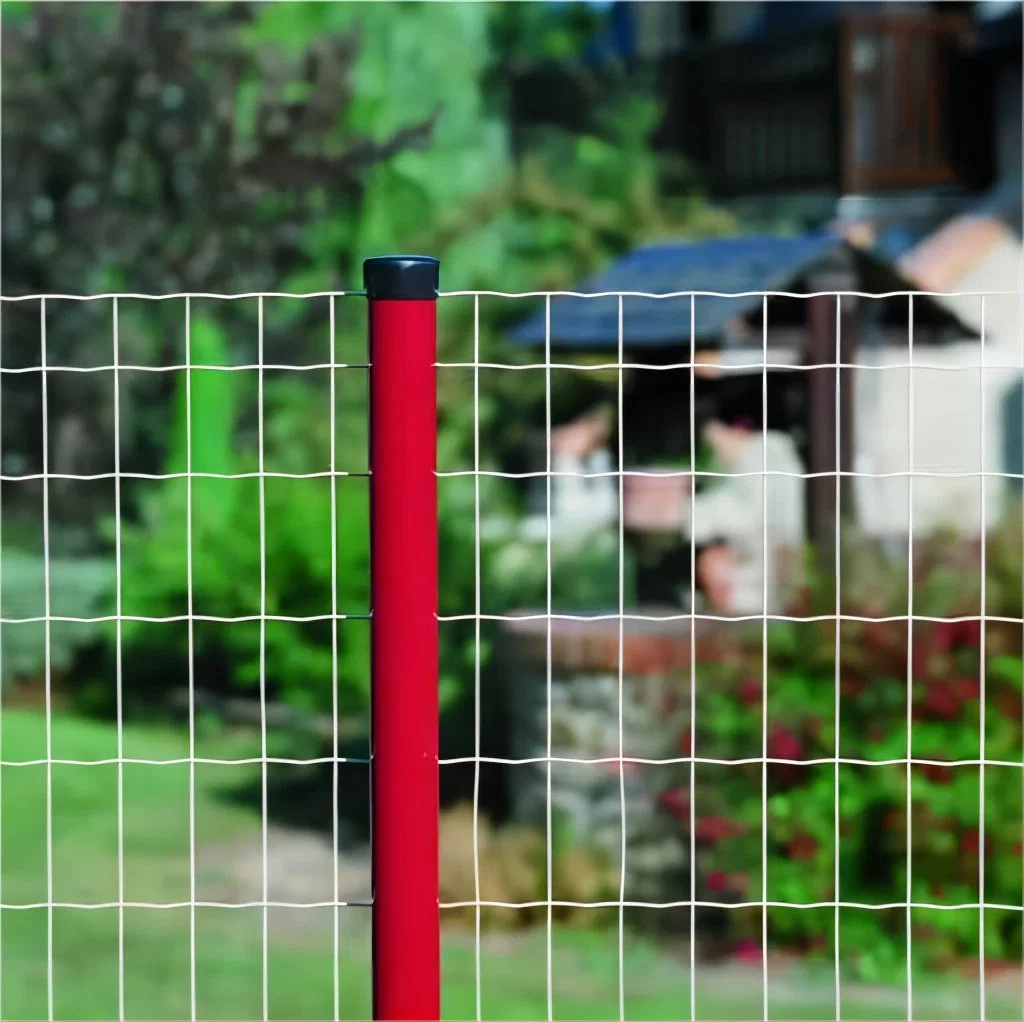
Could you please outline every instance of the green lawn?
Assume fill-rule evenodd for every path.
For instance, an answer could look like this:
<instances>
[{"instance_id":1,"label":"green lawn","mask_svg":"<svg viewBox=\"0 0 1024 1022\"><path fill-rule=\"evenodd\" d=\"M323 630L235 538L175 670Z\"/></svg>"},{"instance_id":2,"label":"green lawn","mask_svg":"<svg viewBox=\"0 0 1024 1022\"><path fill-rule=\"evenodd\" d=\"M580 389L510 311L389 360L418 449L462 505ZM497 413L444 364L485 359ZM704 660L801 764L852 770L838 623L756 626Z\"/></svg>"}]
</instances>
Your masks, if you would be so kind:
<instances>
[{"instance_id":1,"label":"green lawn","mask_svg":"<svg viewBox=\"0 0 1024 1022\"><path fill-rule=\"evenodd\" d=\"M118 900L116 766L56 766L52 768L53 847L52 900L92 903ZM124 766L124 899L145 902L188 901L188 766ZM199 1018L252 1019L262 1018L262 914L259 908L204 908L196 911L196 999ZM124 912L124 984L127 1019L187 1019L190 1011L190 910L134 908ZM52 981L56 1019L109 1019L118 1017L118 910L54 909ZM271 1019L332 1019L334 976L331 909L272 911L266 980ZM45 766L4 766L0 794L2 902L7 905L47 902ZM559 1019L617 1019L617 933L560 931L554 933L554 1014ZM47 1018L47 909L7 909L0 915L0 1019ZM546 964L543 932L487 942L482 964L483 1014L488 1019L533 1019L546 1017ZM627 933L626 958L626 1014L629 1019L689 1019L687 954L659 949ZM241 842L259 834L259 809L233 795L259 778L259 766L197 766L195 814L198 847ZM341 1018L365 1018L369 1011L368 910L344 908L340 930L339 995ZM761 1017L760 971L729 969L698 974L698 1018L751 1019ZM770 1014L773 1019L834 1019L831 978L826 975L772 980ZM444 961L444 1018L475 1019L475 963L471 937L454 931L446 937ZM53 757L92 761L116 755L116 733L110 726L59 715L52 722ZM45 756L45 728L40 714L6 709L2 723L2 760L21 762ZM942 985L920 981L916 1018L977 1018L975 987ZM172 759L188 755L185 735L169 728L131 726L124 733L125 757ZM843 1003L843 1018L905 1018L899 991L850 990ZM253 754L253 737L217 734L202 739L198 755L233 759ZM989 1018L1021 1018L1019 997L992 996Z\"/></svg>"}]
</instances>

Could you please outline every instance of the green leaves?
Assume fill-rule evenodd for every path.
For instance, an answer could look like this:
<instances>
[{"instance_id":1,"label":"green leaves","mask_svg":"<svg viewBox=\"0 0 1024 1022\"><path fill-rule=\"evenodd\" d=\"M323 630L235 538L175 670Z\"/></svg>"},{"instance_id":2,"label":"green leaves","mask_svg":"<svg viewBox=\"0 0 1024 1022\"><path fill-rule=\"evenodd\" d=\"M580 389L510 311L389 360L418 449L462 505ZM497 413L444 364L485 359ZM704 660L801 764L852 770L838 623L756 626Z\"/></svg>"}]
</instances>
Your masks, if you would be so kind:
<instances>
[{"instance_id":1,"label":"green leaves","mask_svg":"<svg viewBox=\"0 0 1024 1022\"><path fill-rule=\"evenodd\" d=\"M979 849L985 848L986 902L1015 906L1024 895L1020 865L1024 818L1019 766L1022 748L1020 628L1003 628L1000 618L1013 616L1013 594L989 585L984 631L976 620L982 567L977 546L939 537L919 544L914 596L915 613L954 620L915 621L909 657L906 621L906 568L875 559L867 543L849 535L843 563L843 609L847 617L869 620L840 622L839 693L840 764L835 771L836 623L826 620L770 622L766 679L769 758L825 760L819 765L767 765L767 833L761 832L762 788L737 764L716 770L714 785L700 785L705 804L714 798L723 816L748 823L747 833L736 829L713 847L715 870L751 873L755 891L764 840L769 900L806 904L834 900L875 905L905 900L909 840L913 901L942 905L978 902ZM761 634L736 633L698 666L696 749L700 757L727 761L760 758L762 746ZM861 979L882 982L900 978L906 961L904 912L844 910L839 924L843 958ZM950 958L976 955L977 917L964 912L914 910L914 968L943 968ZM812 911L778 911L769 922L778 939L794 949L828 948L833 919ZM1011 513L989 542L988 576L1021 578L1020 547L1006 536L1020 531L1020 518ZM835 606L834 577L822 575L793 616L829 614ZM1014 958L1021 952L1020 926L992 922L988 954ZM839 825L840 892L833 893L834 826ZM772 751L784 730L789 747L801 742L801 755ZM984 676L986 736L980 735L982 680ZM954 565L962 581L957 593L951 589ZM908 721L908 671L913 674ZM670 783L686 785L685 772ZM911 763L908 788L908 723ZM977 762L985 754L984 777Z\"/></svg>"},{"instance_id":2,"label":"green leaves","mask_svg":"<svg viewBox=\"0 0 1024 1022\"><path fill-rule=\"evenodd\" d=\"M1003 681L1010 685L1018 691L1021 691L1024 684L1024 662L1020 656L1002 655L993 658L988 664L987 668L989 676Z\"/></svg>"},{"instance_id":3,"label":"green leaves","mask_svg":"<svg viewBox=\"0 0 1024 1022\"><path fill-rule=\"evenodd\" d=\"M190 465L192 473L234 474L237 470L234 443L237 408L237 374L231 371L198 368L180 374L177 383L167 466L168 473L184 473ZM233 514L239 494L237 483L199 478L193 481L193 500L202 506L202 526L216 531L222 530ZM208 318L198 317L190 326L190 364L205 366L229 366L226 341L219 326ZM186 414L190 406L191 418Z\"/></svg>"}]
</instances>

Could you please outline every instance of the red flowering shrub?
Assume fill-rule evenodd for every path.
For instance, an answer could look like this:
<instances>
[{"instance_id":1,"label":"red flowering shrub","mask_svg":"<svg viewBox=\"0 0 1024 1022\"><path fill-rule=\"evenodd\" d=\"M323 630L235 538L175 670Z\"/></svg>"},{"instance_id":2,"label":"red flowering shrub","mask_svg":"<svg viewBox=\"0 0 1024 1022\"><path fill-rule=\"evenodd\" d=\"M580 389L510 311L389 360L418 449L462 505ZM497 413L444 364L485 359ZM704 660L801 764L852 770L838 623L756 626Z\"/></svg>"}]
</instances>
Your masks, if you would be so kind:
<instances>
[{"instance_id":1,"label":"red flowering shrub","mask_svg":"<svg viewBox=\"0 0 1024 1022\"><path fill-rule=\"evenodd\" d=\"M737 694L741 702L747 705L761 704L762 699L762 687L760 679L754 678L748 678L741 682L737 690Z\"/></svg>"},{"instance_id":2,"label":"red flowering shrub","mask_svg":"<svg viewBox=\"0 0 1024 1022\"><path fill-rule=\"evenodd\" d=\"M790 860L799 861L811 861L816 857L819 847L816 839L805 833L800 833L791 839L786 846L786 855Z\"/></svg>"},{"instance_id":3,"label":"red flowering shrub","mask_svg":"<svg viewBox=\"0 0 1024 1022\"><path fill-rule=\"evenodd\" d=\"M721 871L713 871L707 876L706 885L708 890L714 893L722 893L728 888L728 878L727 874Z\"/></svg>"},{"instance_id":4,"label":"red flowering shrub","mask_svg":"<svg viewBox=\"0 0 1024 1022\"><path fill-rule=\"evenodd\" d=\"M978 544L947 541L915 544L913 614L908 635L906 564L891 567L864 551L843 553L843 619L836 625L834 581L813 582L786 617L807 616L811 622L769 621L766 677L761 626L720 638L716 656L698 663L695 726L687 729L680 750L716 763L712 780L697 771L694 798L698 899L712 901L757 899L765 883L768 901L795 904L842 902L902 904L907 898L907 835L912 835L910 896L916 903L967 904L978 902L979 852L984 834L987 903L1021 905L1022 797L1018 770L994 764L1019 762L1024 753L1020 514L1005 530L989 536L985 621L979 616L981 567ZM875 975L901 976L905 961L905 911L851 913L841 918L843 955ZM915 930L913 952L920 966L942 967L976 953L977 914L936 910ZM794 951L831 954L834 922L830 912L769 910L769 939ZM760 921L738 910L725 913L736 957L760 962ZM1018 958L1022 952L1019 919L1006 918L986 931L986 952L992 960ZM687 765L661 802L688 835L692 812ZM980 818L981 751L985 750L984 826ZM908 717L910 726L910 807L907 803ZM838 822L834 763L839 748ZM840 890L834 889L838 842ZM835 711L837 682L839 687L838 735ZM761 731L767 699L767 737ZM762 878L762 853L766 853L767 876ZM834 662L838 627L839 663Z\"/></svg>"},{"instance_id":5,"label":"red flowering shrub","mask_svg":"<svg viewBox=\"0 0 1024 1022\"><path fill-rule=\"evenodd\" d=\"M802 758L802 747L798 738L783 725L774 725L771 729L767 743L768 757L775 759L784 759L797 760Z\"/></svg>"},{"instance_id":6,"label":"red flowering shrub","mask_svg":"<svg viewBox=\"0 0 1024 1022\"><path fill-rule=\"evenodd\" d=\"M689 825L690 801L690 794L688 789L682 788L675 788L662 793L659 799L659 804L675 818Z\"/></svg>"}]
</instances>

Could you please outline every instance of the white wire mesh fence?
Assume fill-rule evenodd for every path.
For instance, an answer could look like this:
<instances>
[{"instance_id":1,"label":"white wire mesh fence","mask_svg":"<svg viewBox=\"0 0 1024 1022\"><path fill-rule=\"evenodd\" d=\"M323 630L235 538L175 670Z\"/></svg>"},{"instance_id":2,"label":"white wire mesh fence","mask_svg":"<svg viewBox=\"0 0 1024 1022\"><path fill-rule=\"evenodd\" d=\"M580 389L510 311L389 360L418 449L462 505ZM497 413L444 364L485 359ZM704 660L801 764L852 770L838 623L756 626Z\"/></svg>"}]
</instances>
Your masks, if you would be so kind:
<instances>
[{"instance_id":1,"label":"white wire mesh fence","mask_svg":"<svg viewBox=\"0 0 1024 1022\"><path fill-rule=\"evenodd\" d=\"M840 917L844 910L879 912L902 910L905 914L906 969L905 976L906 1018L915 1017L913 939L915 929L914 914L922 910L959 913L978 913L977 942L980 977L978 985L978 1009L981 1018L987 1017L985 969L986 912L1021 912L1021 904L986 901L986 843L985 770L994 767L1020 768L1021 761L988 759L985 747L986 722L985 641L980 639L980 690L978 696L981 717L976 725L980 746L978 758L949 760L915 756L912 738L915 718L914 681L914 623L980 621L983 635L986 623L998 622L1016 627L1024 623L1017 617L1006 617L990 613L986 599L986 532L990 521L986 507L986 484L989 479L1019 480L1021 471L992 471L986 433L988 392L993 389L986 374L991 371L1017 371L1021 361L1012 361L1019 346L1019 321L1011 328L1012 346L1003 343L1000 360L991 358L992 343L986 348L986 301L1008 296L981 295L957 296L977 301L980 325L975 358L953 365L948 360L932 361L914 353L914 299L919 296L911 293L876 296L857 294L831 295L836 306L835 353L831 362L801 360L788 362L773 361L769 355L768 299L796 297L788 294L762 295L762 352L760 361L738 362L730 367L738 371L754 371L760 375L762 392L762 431L768 433L768 372L773 371L797 372L830 369L835 379L835 406L838 411L842 400L840 370L851 369L861 372L908 370L906 402L907 468L888 472L845 471L841 469L839 416L835 425L835 465L830 471L798 473L803 480L827 477L835 480L836 505L838 509L841 479L902 477L907 481L905 538L906 548L906 614L868 617L842 612L840 515L834 515L834 544L835 604L833 614L802 614L769 613L769 573L762 568L762 613L720 615L697 612L694 570L690 574L690 609L686 614L656 614L630 613L624 598L625 549L623 484L618 487L618 583L619 605L615 613L582 615L557 613L552 604L552 481L561 476L576 475L585 478L608 476L622 480L635 476L669 476L674 473L665 469L650 471L627 469L623 446L623 372L681 370L689 384L690 444L690 467L678 474L691 478L702 476L716 477L730 473L696 470L694 377L707 364L699 361L694 341L694 295L683 293L676 295L614 294L602 295L504 295L492 293L472 295L477 332L474 339L473 360L451 364L449 368L473 369L475 404L479 406L479 378L481 369L544 371L546 378L546 464L543 471L516 473L487 472L481 468L479 453L479 417L475 419L477 440L472 473L477 478L489 474L520 478L538 477L546 481L545 515L546 576L547 584L545 611L532 616L547 623L546 673L548 726L546 755L530 758L502 759L480 756L479 742L471 760L478 768L483 761L519 768L535 762L544 765L547 773L546 866L547 889L543 899L530 903L492 902L481 900L479 890L479 871L476 877L477 891L475 900L451 903L446 908L476 908L477 938L477 1013L481 1013L480 952L480 910L485 907L535 907L547 909L547 1017L554 1015L554 982L552 972L552 908L618 908L618 1016L628 1018L624 945L624 909L689 909L689 1018L699 1018L696 950L699 944L696 909L738 910L759 908L761 921L760 953L762 964L761 1017L770 1018L769 971L766 950L769 946L769 909L800 910L831 909L833 913L834 1002L835 1018L842 1015L843 962ZM691 748L688 755L670 758L646 758L627 754L624 747L623 720L625 674L623 652L625 647L624 624L631 621L690 623L689 735L695 735L699 729L700 700L697 673L695 628L698 622L760 622L762 639L761 690L761 724L762 746L760 756L726 759L702 756ZM556 900L550 883L554 872L552 857L552 765L561 763L584 765L617 764L620 784L621 826L618 897L607 901L586 903ZM915 536L913 480L928 476L935 478L969 477L978 480L981 526L979 534L981 552L980 603L978 616L963 617L955 616L939 617L915 612L914 542ZM618 621L618 757L611 758L554 756L552 740L552 626L559 621L599 620L603 618ZM906 725L906 751L901 758L859 758L842 754L840 745L841 693L841 627L845 622L878 623L898 620L907 622ZM778 622L834 622L835 665L834 684L834 755L826 758L787 758L769 753L769 625ZM979 838L977 898L952 903L924 900L915 895L913 879L913 818L912 771L920 766L946 768L953 765L978 768L978 828ZM840 767L876 767L899 766L905 769L906 801L906 883L904 899L869 902L841 898L841 854ZM833 896L830 900L790 901L769 897L769 766L833 766L834 878ZM696 768L700 764L736 767L747 765L761 765L761 829L760 898L724 901L698 898L696 884L697 871ZM624 774L627 767L672 765L689 768L689 891L681 890L679 897L665 901L639 901L626 899L627 839L627 802ZM587 371L616 374L618 467L614 472L555 472L552 465L551 370ZM976 464L968 471L951 467L940 471L919 470L914 463L915 406L914 401L914 374L920 370L969 374L975 381L980 408L974 428L977 436ZM480 362L479 324L481 298L537 298L545 301L546 319L544 360L521 364ZM884 362L844 362L839 354L841 326L840 298L881 297L904 300L907 310L906 348L904 357ZM578 297L616 299L618 307L617 357L585 363L555 360L552 353L551 304L555 297ZM690 351L686 360L635 361L627 358L628 332L624 324L624 300L628 298L673 299L690 304ZM745 473L762 478L760 517L755 508L748 509L752 518L760 518L762 526L762 558L768 547L768 477L788 475L768 468L766 445L761 448L765 458L759 472ZM480 607L479 540L477 550L477 604L474 614L460 616L476 621L478 632L481 618L491 621L524 621L529 615L482 614ZM697 560L693 530L689 533L691 565ZM477 489L477 536L480 532L479 485ZM1010 415L1024 415L1024 408L1010 411ZM702 297L739 297L706 295ZM479 659L477 681L479 687Z\"/></svg>"},{"instance_id":2,"label":"white wire mesh fence","mask_svg":"<svg viewBox=\"0 0 1024 1022\"><path fill-rule=\"evenodd\" d=\"M998 890L1019 890L1023 874L1017 845L1017 862L992 862L986 839L993 778L1019 792L1024 827L1024 754L988 756L987 742L993 729L986 665L993 659L986 645L991 627L1024 640L1024 617L993 609L989 542L997 505L1012 514L1007 491L1024 480L1020 467L999 463L993 395L1001 397L1024 367L1018 295L978 294L953 296L976 305L976 325L952 350L916 338L915 301L948 297L922 293L760 293L757 338L742 349L748 354L713 368L694 339L697 302L738 296L688 293L674 295L449 292L440 301L469 334L446 345L438 363L439 387L457 379L468 402L472 442L465 447L468 460L439 467L443 512L465 517L458 535L472 538L470 604L460 607L442 598L441 629L471 628L472 754L442 757L440 768L472 771L472 897L441 902L442 917L471 912L474 950L472 1003L477 1018L485 1017L488 910L535 911L544 927L544 1011L549 1019L558 1016L558 918L563 909L606 910L614 914L616 1003L607 1005L607 1017L630 1018L631 991L644 986L644 978L628 971L629 922L648 909L683 916L688 979L678 1017L702 1018L702 933L709 912L760 914L753 940L760 969L757 1017L773 1017L770 956L772 912L830 912L826 955L831 960L832 1004L837 1019L850 1011L849 955L844 953L848 913L901 913L906 1018L922 1018L915 941L920 943L922 912L970 918L979 970L978 1018L995 1017L987 996L986 941L992 942L992 918L1009 915L1019 933L1024 900L990 898L993 869L1000 875ZM8 913L35 910L46 913L45 1005L48 1018L60 1017L55 999L54 912L107 909L117 913L118 1018L133 1017L126 999L125 911L177 909L189 912L189 1018L202 1018L197 909L244 908L259 912L262 1018L271 1018L271 909L328 909L331 913L331 1010L335 1019L350 1017L340 963L347 953L339 910L371 906L371 899L342 897L337 862L344 849L337 808L345 765L366 766L369 756L342 756L343 707L339 703L340 630L369 620L370 608L339 603L340 547L346 541L338 485L366 479L369 466L339 447L336 417L339 369L363 375L372 367L355 351L341 360L336 342L343 295L35 295L3 301L32 313L37 335L26 336L24 312L15 331L4 328L0 400L5 392L21 403L20 418L0 407L0 422L25 422L26 381L37 379L40 434L37 438L3 436L6 452L25 452L19 470L1 469L3 509L20 522L24 506L18 487L36 487L41 512L42 605L28 613L10 613L0 587L0 625L4 626L1 658L15 629L41 625L44 754L9 755L0 747L0 807L17 797L20 769L44 770L44 860L38 864L46 895L26 902L6 897L0 861L0 940ZM691 565L677 608L649 607L634 599L629 585L628 479L680 477L693 484L750 478L755 503L744 509L760 529L759 609L736 612L702 607L696 572L698 525L677 525ZM772 523L771 480L799 479L801 487L834 481L833 508L847 507L849 488L873 482L886 505L901 497L899 515L889 506L889 531L901 549L892 558L903 574L905 609L849 610L843 576L854 569L846 559L841 515L833 512L830 542L822 544L824 576L832 576L831 605L795 609L776 604L768 565ZM699 462L698 390L712 371L719 381L748 376L748 393L759 419L754 432L769 434L769 387L777 373L797 378L816 372L829 374L834 419L828 440L832 464L791 473L770 466L767 442L752 470L731 471ZM125 881L124 768L127 766L187 766L189 814L187 819L187 898L133 901ZM236 900L207 897L197 882L196 768L201 766L259 766L260 877L258 896ZM116 767L116 897L93 901L64 900L57 895L54 851L54 768ZM269 766L324 767L330 770L332 896L307 900L276 899L270 858ZM481 788L485 771L539 771L544 781L543 866L537 896L515 902L488 897L481 861ZM55 627L102 626L111 628L116 750L96 759L60 756L52 743L58 685L52 655ZM557 771L562 767L613 768L618 791L617 841L612 895L585 901L558 896ZM128 691L137 685L126 657L125 627L183 626L188 754L161 758L129 755L124 742ZM205 613L196 602L196 482L250 482L258 570L252 607ZM197 696L198 629L254 625L256 677L251 680L259 749L235 757L200 755ZM906 625L905 676L876 682L891 688L898 684L904 733L903 748L872 756L843 747L844 658L850 626ZM178 613L132 613L124 598L124 508L136 506L132 489L182 483L185 603ZM897 896L873 900L843 897L849 810L842 802L846 770L900 771L903 799L903 887ZM112 601L101 613L60 613L51 524L62 509L55 507L54 488L104 482L112 487ZM827 754L789 754L771 740L778 710L770 702L776 679L770 637L779 626L828 628L831 648L831 741ZM609 621L614 634L614 749L611 754L574 750L555 732L555 701L560 698L555 659L558 628ZM323 555L328 564L327 605L315 613L287 613L268 584L268 547L281 523L268 513L268 483L297 486L301 481L328 481L329 500ZM977 688L966 699L977 707L962 727L972 729L978 754L946 757L922 752L914 734L927 727L919 713L921 628L977 624ZM760 627L756 707L760 748L702 755L702 716L713 712L703 700L698 629ZM741 897L710 897L701 877L700 789L715 783L701 776L702 768L759 769L760 849L756 860L745 865L750 885ZM687 661L676 667L689 737L679 756L634 754L635 736L629 734L627 639L635 624L670 628L685 644ZM542 651L543 746L534 755L490 754L484 720L495 663L484 654L495 633L510 624L538 623ZM659 901L629 896L631 771L670 768L682 772L687 805L679 818L687 870L673 894ZM951 898L927 897L915 880L915 833L932 825L915 810L922 799L914 795L918 770L970 770L976 814L974 877L950 879ZM604 524L614 537L613 606L579 611L562 607L557 573L574 570L559 550L558 489L566 480L608 480L616 505ZM327 658L315 662L329 688L325 749L313 756L274 754L272 700L282 690L268 662L269 628L326 626L318 635ZM773 770L827 770L828 816L805 821L823 855L829 844L831 889L810 901L779 896L772 882L773 832L780 828ZM976 505L961 514L980 525L967 538L978 547L978 578L961 581L978 591L971 612L932 613L916 604L923 549L937 520L944 484L976 482ZM486 592L494 545L487 487L493 481L541 488L543 527L533 540L542 562L541 606L516 605ZM131 373L182 381L184 463L161 474L124 465L123 422L131 416L123 381ZM67 376L97 376L110 382L112 464L92 471L56 470L52 426L63 409L54 406L52 381ZM193 382L198 374L241 374L252 379L251 407L243 427L256 462L236 471L197 469ZM608 439L613 468L556 468L552 434L560 424L555 412L556 375L601 380L617 423ZM269 458L266 379L296 376L311 391L326 378L329 409L325 463L318 467ZM629 465L627 394L644 374L673 379L678 402L665 415L685 416L685 467ZM484 410L490 384L504 373L528 374L543 382L538 422L543 444L542 466L508 466L502 463ZM772 332L772 302L823 298L835 304L832 358L778 355ZM907 310L901 347L881 357L842 359L843 299L900 303ZM598 357L574 358L552 333L552 304L565 296L599 299L614 305L614 346ZM181 356L168 354L163 364L124 361L123 312L128 303L159 303L177 317ZM68 303L88 302L107 316L110 362L53 358L47 327ZM193 325L197 307L247 307L248 355L229 365L195 360ZM285 343L268 358L267 306L275 300L316 308L323 349L306 363L290 365ZM488 302L546 310L544 350L491 361ZM630 300L674 302L681 327L678 346L647 360L630 340ZM877 443L877 417L901 413L899 423L882 424L903 436L902 447L875 471L847 461L842 424ZM872 379L906 381L903 402L884 397L843 413L846 374L869 390ZM940 465L949 429L970 434L970 458ZM471 480L470 501L445 503L445 487ZM922 437L922 406L926 417L945 407L945 419L926 426L939 440ZM933 388L936 377L957 380L957 396ZM993 323L993 310L1014 306L1008 322ZM275 450L287 449L288 439L274 438ZM38 362L23 354L38 343Z\"/></svg>"}]
</instances>

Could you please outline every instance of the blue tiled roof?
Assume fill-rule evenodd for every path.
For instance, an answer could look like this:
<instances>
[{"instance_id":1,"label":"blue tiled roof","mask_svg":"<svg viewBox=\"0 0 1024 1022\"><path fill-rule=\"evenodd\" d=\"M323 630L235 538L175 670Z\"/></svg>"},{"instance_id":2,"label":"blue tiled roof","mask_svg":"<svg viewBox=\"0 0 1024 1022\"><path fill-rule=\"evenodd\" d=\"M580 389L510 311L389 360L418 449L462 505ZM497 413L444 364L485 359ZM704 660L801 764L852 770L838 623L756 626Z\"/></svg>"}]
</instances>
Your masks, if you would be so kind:
<instances>
[{"instance_id":1,"label":"blue tiled roof","mask_svg":"<svg viewBox=\"0 0 1024 1022\"><path fill-rule=\"evenodd\" d=\"M689 291L731 293L786 290L811 267L845 244L839 237L821 232L788 238L749 236L690 243L655 244L641 248L572 289L585 293L638 291L655 294ZM618 298L590 298L555 297L551 301L551 341L556 347L615 348L618 342ZM623 328L625 344L634 347L653 347L690 341L690 297L667 299L623 298ZM721 298L698 296L694 299L694 338L701 343L719 337L728 320L751 311L761 303L760 295L741 298ZM545 343L545 313L543 308L511 331L512 343L535 345Z\"/></svg>"},{"instance_id":2,"label":"blue tiled roof","mask_svg":"<svg viewBox=\"0 0 1024 1022\"><path fill-rule=\"evenodd\" d=\"M1017 180L1006 180L999 183L967 209L968 214L982 216L990 216L1000 220L1019 237L1024 233L1024 205L1021 194L1021 182Z\"/></svg>"}]
</instances>

